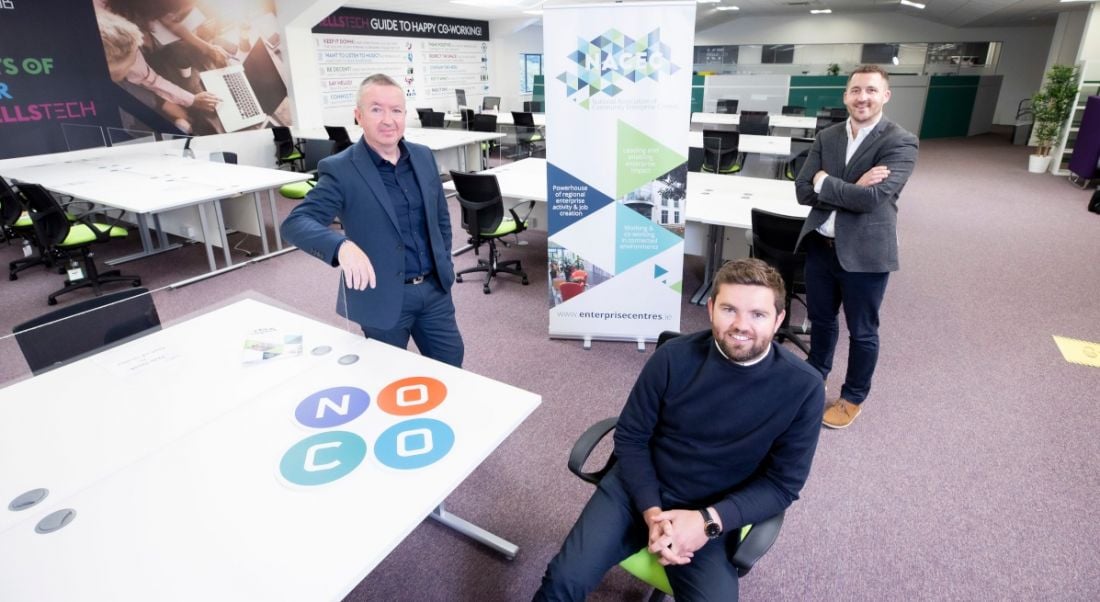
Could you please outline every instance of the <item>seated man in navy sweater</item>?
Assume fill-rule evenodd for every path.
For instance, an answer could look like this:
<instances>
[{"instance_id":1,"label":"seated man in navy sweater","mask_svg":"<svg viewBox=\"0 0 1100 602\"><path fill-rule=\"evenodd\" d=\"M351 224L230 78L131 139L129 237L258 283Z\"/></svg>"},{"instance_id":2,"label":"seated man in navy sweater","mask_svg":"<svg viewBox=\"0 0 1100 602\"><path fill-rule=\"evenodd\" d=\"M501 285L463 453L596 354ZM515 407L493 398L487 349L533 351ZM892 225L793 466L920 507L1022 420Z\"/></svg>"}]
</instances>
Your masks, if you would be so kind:
<instances>
[{"instance_id":1,"label":"seated man in navy sweater","mask_svg":"<svg viewBox=\"0 0 1100 602\"><path fill-rule=\"evenodd\" d=\"M726 263L718 272L707 306L712 330L679 337L660 347L645 365L620 415L614 434L616 465L602 480L546 572L535 600L582 601L610 567L644 547L659 555L677 600L736 601L738 594L737 571L728 560L739 540L739 527L773 517L795 501L808 476L819 435L824 403L824 384L819 372L771 340L783 321L785 290L779 273L759 259L744 259Z\"/></svg>"}]
</instances>

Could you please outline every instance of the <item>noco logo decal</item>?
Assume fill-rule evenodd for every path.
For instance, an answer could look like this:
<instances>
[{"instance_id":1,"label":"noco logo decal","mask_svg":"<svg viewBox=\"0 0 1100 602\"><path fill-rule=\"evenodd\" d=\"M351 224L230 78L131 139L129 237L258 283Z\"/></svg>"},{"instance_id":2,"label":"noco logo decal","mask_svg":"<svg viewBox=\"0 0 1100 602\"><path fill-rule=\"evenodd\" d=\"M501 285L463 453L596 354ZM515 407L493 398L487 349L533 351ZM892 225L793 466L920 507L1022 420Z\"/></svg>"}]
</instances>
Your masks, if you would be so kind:
<instances>
[{"instance_id":1,"label":"noco logo decal","mask_svg":"<svg viewBox=\"0 0 1100 602\"><path fill-rule=\"evenodd\" d=\"M326 430L305 438L291 446L284 454L279 465L280 475L290 483L303 486L316 486L333 482L351 473L365 460L370 449L366 441L356 433L340 430ZM455 436L450 426L439 420L421 417L402 421L386 429L374 444L373 454L381 465L400 470L411 470L429 466L444 457L453 447ZM333 387L313 393L297 404L294 414L296 421L305 427L319 429L334 429L354 421L365 413L373 402L370 393L354 387ZM384 387L375 398L377 407L383 412L396 416L416 416L434 410L446 399L447 389L443 383L430 377L417 376L397 380Z\"/></svg>"}]
</instances>

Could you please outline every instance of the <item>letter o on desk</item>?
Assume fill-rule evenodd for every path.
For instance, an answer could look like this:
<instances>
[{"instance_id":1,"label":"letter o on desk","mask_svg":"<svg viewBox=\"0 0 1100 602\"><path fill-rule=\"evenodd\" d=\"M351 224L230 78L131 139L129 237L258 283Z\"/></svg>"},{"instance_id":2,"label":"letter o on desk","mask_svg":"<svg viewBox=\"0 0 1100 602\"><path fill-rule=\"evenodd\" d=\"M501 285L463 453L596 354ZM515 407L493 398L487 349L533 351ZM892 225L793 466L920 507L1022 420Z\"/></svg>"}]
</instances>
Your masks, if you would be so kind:
<instances>
[{"instance_id":1,"label":"letter o on desk","mask_svg":"<svg viewBox=\"0 0 1100 602\"><path fill-rule=\"evenodd\" d=\"M447 388L441 381L427 376L415 376L397 380L388 385L378 394L376 401L379 408L389 414L400 416L411 416L425 413L437 407L447 398Z\"/></svg>"},{"instance_id":2,"label":"letter o on desk","mask_svg":"<svg viewBox=\"0 0 1100 602\"><path fill-rule=\"evenodd\" d=\"M403 421L389 428L380 435L374 446L375 455L383 465L400 470L406 470L422 468L437 462L449 453L453 447L455 439L454 432L446 423L432 419L421 418Z\"/></svg>"}]
</instances>

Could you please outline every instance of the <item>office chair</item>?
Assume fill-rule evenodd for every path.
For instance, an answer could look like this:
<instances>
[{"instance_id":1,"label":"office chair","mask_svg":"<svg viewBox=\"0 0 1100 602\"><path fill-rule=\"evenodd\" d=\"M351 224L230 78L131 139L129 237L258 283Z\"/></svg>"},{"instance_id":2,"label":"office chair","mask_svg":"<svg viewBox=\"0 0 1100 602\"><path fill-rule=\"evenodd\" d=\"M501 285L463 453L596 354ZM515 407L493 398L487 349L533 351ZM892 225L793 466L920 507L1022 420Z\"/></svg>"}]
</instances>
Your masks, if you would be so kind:
<instances>
[{"instance_id":1,"label":"office chair","mask_svg":"<svg viewBox=\"0 0 1100 602\"><path fill-rule=\"evenodd\" d=\"M739 101L736 99L721 99L717 101L717 113L732 114L737 114Z\"/></svg>"},{"instance_id":2,"label":"office chair","mask_svg":"<svg viewBox=\"0 0 1100 602\"><path fill-rule=\"evenodd\" d=\"M797 154L788 161L785 171L785 176L788 180L793 181L797 178L798 174L808 157L809 149L805 149Z\"/></svg>"},{"instance_id":3,"label":"office chair","mask_svg":"<svg viewBox=\"0 0 1100 602\"><path fill-rule=\"evenodd\" d=\"M484 96L482 106L482 111L498 111L501 103L501 98L493 96Z\"/></svg>"},{"instance_id":4,"label":"office chair","mask_svg":"<svg viewBox=\"0 0 1100 602\"><path fill-rule=\"evenodd\" d=\"M238 157L237 153L231 152L210 152L209 157L210 161L231 164L238 164Z\"/></svg>"},{"instance_id":5,"label":"office chair","mask_svg":"<svg viewBox=\"0 0 1100 602\"><path fill-rule=\"evenodd\" d=\"M417 114L420 121L423 122L424 116L425 113L429 113L433 112L433 108L429 107L419 107L415 109Z\"/></svg>"},{"instance_id":6,"label":"office chair","mask_svg":"<svg viewBox=\"0 0 1100 602\"><path fill-rule=\"evenodd\" d=\"M805 218L782 215L759 209L753 207L751 211L752 237L751 255L771 265L781 274L786 290L786 297L784 303L786 314L782 323L775 335L776 342L789 341L801 350L804 354L809 355L809 345L799 336L808 334L808 329L804 327L796 329L790 325L792 300L797 299L805 308L805 300L798 295L805 293L804 273L806 261L806 252L794 250L804 222Z\"/></svg>"},{"instance_id":7,"label":"office chair","mask_svg":"<svg viewBox=\"0 0 1100 602\"><path fill-rule=\"evenodd\" d=\"M544 140L544 136L541 130L536 126L532 112L520 112L512 111L513 121L516 128L517 147L526 151L527 156L531 156L532 150L536 145L536 143Z\"/></svg>"},{"instance_id":8,"label":"office chair","mask_svg":"<svg viewBox=\"0 0 1100 602\"><path fill-rule=\"evenodd\" d=\"M733 174L739 172L742 167L742 157L738 151L739 133L721 130L703 130L703 158L702 171L723 174Z\"/></svg>"},{"instance_id":9,"label":"office chair","mask_svg":"<svg viewBox=\"0 0 1100 602\"><path fill-rule=\"evenodd\" d=\"M18 279L18 273L36 265L42 265L48 268L52 266L52 259L45 251L35 235L32 222L29 215L25 209L25 203L21 195L0 176L0 230L6 243L18 239L35 250L29 255L9 262L9 279L13 281Z\"/></svg>"},{"instance_id":10,"label":"office chair","mask_svg":"<svg viewBox=\"0 0 1100 602\"><path fill-rule=\"evenodd\" d=\"M83 269L77 269L78 277L67 279L63 288L48 295L48 305L56 305L58 296L85 287L92 287L96 295L100 295L103 284L128 281L134 287L140 286L142 280L136 276L123 275L117 270L110 270L102 273L98 271L91 248L92 243L103 243L115 238L126 238L127 230L116 225L93 222L88 216L80 217L75 222L71 221L57 200L41 186L33 184L22 184L19 189L25 198L36 236L47 252L56 259L70 260L75 264L74 253L79 253L83 263Z\"/></svg>"},{"instance_id":11,"label":"office chair","mask_svg":"<svg viewBox=\"0 0 1100 602\"><path fill-rule=\"evenodd\" d=\"M106 347L114 346L159 330L160 320L151 295L146 288L135 288L108 294L79 302L43 315L15 326L13 332L21 351L33 374L37 375L73 361Z\"/></svg>"},{"instance_id":12,"label":"office chair","mask_svg":"<svg viewBox=\"0 0 1100 602\"><path fill-rule=\"evenodd\" d=\"M289 199L298 200L302 199L318 184L316 179L308 180L292 183L280 187L279 191L282 196Z\"/></svg>"},{"instance_id":13,"label":"office chair","mask_svg":"<svg viewBox=\"0 0 1100 602\"><path fill-rule=\"evenodd\" d=\"M817 120L815 128L815 135L825 129L839 122L833 120L830 116L823 116L819 115L816 119Z\"/></svg>"},{"instance_id":14,"label":"office chair","mask_svg":"<svg viewBox=\"0 0 1100 602\"><path fill-rule=\"evenodd\" d=\"M544 111L542 101L523 101L523 112L538 112L540 113Z\"/></svg>"},{"instance_id":15,"label":"office chair","mask_svg":"<svg viewBox=\"0 0 1100 602\"><path fill-rule=\"evenodd\" d=\"M483 288L484 294L491 294L490 284L495 275L502 272L520 276L523 285L529 285L529 280L519 260L500 261L496 241L501 238L524 231L527 224L517 216L514 207L507 210L511 217L505 217L503 201L496 176L491 174L464 173L452 170L450 172L461 208L462 224L469 235L475 254L479 254L481 244L487 242L489 247L489 259L479 259L477 266L460 271L456 275L456 282L462 282L464 273L486 272ZM533 207L535 201L526 201Z\"/></svg>"},{"instance_id":16,"label":"office chair","mask_svg":"<svg viewBox=\"0 0 1100 602\"><path fill-rule=\"evenodd\" d=\"M792 105L784 105L781 110L781 115L793 115L804 116L806 112L806 107L802 106Z\"/></svg>"},{"instance_id":17,"label":"office chair","mask_svg":"<svg viewBox=\"0 0 1100 602\"><path fill-rule=\"evenodd\" d=\"M461 117L461 125L463 129L469 130L470 126L474 119L475 113L472 109L466 109L464 108L459 110Z\"/></svg>"},{"instance_id":18,"label":"office chair","mask_svg":"<svg viewBox=\"0 0 1100 602\"><path fill-rule=\"evenodd\" d=\"M478 114L472 116L469 125L469 131L486 132L497 132L497 116L493 114ZM483 158L483 165L499 147L499 141L495 140L481 141L481 147Z\"/></svg>"},{"instance_id":19,"label":"office chair","mask_svg":"<svg viewBox=\"0 0 1100 602\"><path fill-rule=\"evenodd\" d=\"M842 121L847 119L849 115L846 107L835 107L829 109L829 116L835 121Z\"/></svg>"},{"instance_id":20,"label":"office chair","mask_svg":"<svg viewBox=\"0 0 1100 602\"><path fill-rule=\"evenodd\" d=\"M445 127L445 113L430 111L420 115L421 126L427 128L441 128Z\"/></svg>"},{"instance_id":21,"label":"office chair","mask_svg":"<svg viewBox=\"0 0 1100 602\"><path fill-rule=\"evenodd\" d=\"M336 154L353 145L353 143L346 128L342 126L324 126L329 139L333 142L332 147L331 154Z\"/></svg>"},{"instance_id":22,"label":"office chair","mask_svg":"<svg viewBox=\"0 0 1100 602\"><path fill-rule=\"evenodd\" d=\"M704 156L705 152L703 148L693 147L689 147L687 163L687 168L689 172L701 172L704 162Z\"/></svg>"},{"instance_id":23,"label":"office chair","mask_svg":"<svg viewBox=\"0 0 1100 602\"><path fill-rule=\"evenodd\" d=\"M739 577L743 577L749 573L757 561L770 549L777 539L786 513L782 513L755 525L746 525L740 528L740 543L729 561L736 567ZM616 458L613 454L609 455L603 467L588 473L583 469L598 444L616 427L617 417L610 417L593 424L575 442L570 452L567 466L574 475L586 482L596 486L615 464ZM663 566L659 564L658 558L645 547L619 563L622 568L637 578L655 588L649 602L658 602L668 595L674 595ZM673 331L664 331L658 337L657 348L681 334Z\"/></svg>"},{"instance_id":24,"label":"office chair","mask_svg":"<svg viewBox=\"0 0 1100 602\"><path fill-rule=\"evenodd\" d=\"M757 135L769 135L769 114L765 111L751 111L743 110L740 114L738 131L742 134Z\"/></svg>"},{"instance_id":25,"label":"office chair","mask_svg":"<svg viewBox=\"0 0 1100 602\"><path fill-rule=\"evenodd\" d=\"M283 165L288 164L292 166L292 170L301 172L305 171L305 158L300 144L292 137L290 128L282 126L272 126L272 130L275 147L275 155L277 167L281 168Z\"/></svg>"}]
</instances>

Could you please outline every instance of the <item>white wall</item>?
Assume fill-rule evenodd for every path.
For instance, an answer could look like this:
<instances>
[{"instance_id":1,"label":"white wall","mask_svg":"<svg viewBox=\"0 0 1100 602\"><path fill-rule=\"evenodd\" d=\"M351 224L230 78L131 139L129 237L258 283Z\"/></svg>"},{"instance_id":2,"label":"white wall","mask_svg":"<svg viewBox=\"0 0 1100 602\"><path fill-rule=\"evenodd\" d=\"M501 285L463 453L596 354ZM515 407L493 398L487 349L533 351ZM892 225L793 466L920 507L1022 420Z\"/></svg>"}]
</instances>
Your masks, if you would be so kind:
<instances>
[{"instance_id":1,"label":"white wall","mask_svg":"<svg viewBox=\"0 0 1100 602\"><path fill-rule=\"evenodd\" d=\"M344 5L344 0L275 0L279 25L286 38L287 55L286 60L290 73L289 91L293 106L294 124L299 127L310 128L324 126L322 100L320 92L320 74L311 28L333 12Z\"/></svg>"},{"instance_id":2,"label":"white wall","mask_svg":"<svg viewBox=\"0 0 1100 602\"><path fill-rule=\"evenodd\" d=\"M993 122L1000 124L1013 124L1018 100L1029 96L1040 87L1054 30L1054 25L1021 27L981 28L956 28L897 13L867 13L863 14L792 17L769 17L739 18L696 33L695 45L786 43L814 44L819 43L892 43L954 41L998 41L1004 43L996 73L1005 75Z\"/></svg>"},{"instance_id":3,"label":"white wall","mask_svg":"<svg viewBox=\"0 0 1100 602\"><path fill-rule=\"evenodd\" d=\"M501 111L521 111L523 101L531 99L530 95L520 95L521 77L519 55L523 53L543 53L543 31L540 19L533 19L514 19L490 21L489 29L493 55L491 68L491 87L493 94L502 98Z\"/></svg>"}]
</instances>

